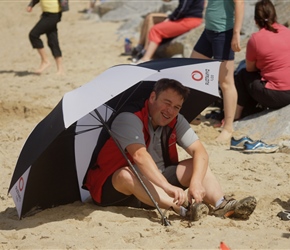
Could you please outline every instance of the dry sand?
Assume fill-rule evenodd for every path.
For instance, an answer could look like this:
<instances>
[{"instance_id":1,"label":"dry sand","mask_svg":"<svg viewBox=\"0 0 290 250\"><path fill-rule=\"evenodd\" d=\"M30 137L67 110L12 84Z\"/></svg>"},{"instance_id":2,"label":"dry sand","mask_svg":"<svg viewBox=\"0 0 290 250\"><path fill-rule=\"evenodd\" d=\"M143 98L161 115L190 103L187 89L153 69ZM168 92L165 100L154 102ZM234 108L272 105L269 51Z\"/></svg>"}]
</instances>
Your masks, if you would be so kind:
<instances>
[{"instance_id":1,"label":"dry sand","mask_svg":"<svg viewBox=\"0 0 290 250\"><path fill-rule=\"evenodd\" d=\"M248 221L241 221L230 219L222 219L209 216L200 221L189 224L171 213L167 214L173 226L165 227L160 224L160 216L156 210L150 211L126 208L100 208L90 202L84 203L79 202L46 210L19 221L12 198L7 193L13 171L19 154L26 139L37 123L43 119L54 107L65 93L88 82L106 69L117 64L128 63L128 58L120 55L123 51L123 38L119 39L116 31L121 23L99 23L93 20L81 20L82 15L77 12L87 7L89 1L77 2L71 1L71 10L63 15L62 21L59 25L59 34L66 74L65 76L56 76L56 68L50 54L52 65L41 77L30 73L40 64L37 52L32 49L28 39L28 33L41 14L39 7L35 7L33 13L25 12L27 1L6 1L0 0L1 35L0 44L1 51L0 72L1 79L0 106L0 139L1 143L0 152L1 171L0 180L0 249L114 249L118 248L131 249L218 249L222 240L232 249L290 249L290 222L281 221L276 215L279 211L290 208L290 192L289 175L290 155L283 153L246 155L242 153L228 150L229 145L216 145L212 143L218 132L212 125L203 119L201 124L193 127L204 143L210 155L210 166L220 181L226 194L234 194L238 199L253 194L259 202L256 209ZM186 157L185 153L181 152L182 157Z\"/></svg>"}]
</instances>

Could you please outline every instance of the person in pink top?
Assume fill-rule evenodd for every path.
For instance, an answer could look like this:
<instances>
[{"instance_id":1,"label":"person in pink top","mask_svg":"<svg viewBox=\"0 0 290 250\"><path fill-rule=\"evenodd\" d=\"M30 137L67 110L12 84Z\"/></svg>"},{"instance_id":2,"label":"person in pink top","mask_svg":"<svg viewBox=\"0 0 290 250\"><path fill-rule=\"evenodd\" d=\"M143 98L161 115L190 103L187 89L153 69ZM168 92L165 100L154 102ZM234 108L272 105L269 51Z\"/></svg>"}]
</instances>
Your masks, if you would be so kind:
<instances>
[{"instance_id":1,"label":"person in pink top","mask_svg":"<svg viewBox=\"0 0 290 250\"><path fill-rule=\"evenodd\" d=\"M264 108L277 109L281 108L290 104L290 30L277 22L277 17L275 8L273 4L270 0L259 0L255 6L255 21L260 31L252 34L247 44L246 55L246 67L238 72L235 77L235 84L237 89L238 95L237 109L235 115L235 121L245 116L257 112L256 108L258 104Z\"/></svg>"}]
</instances>

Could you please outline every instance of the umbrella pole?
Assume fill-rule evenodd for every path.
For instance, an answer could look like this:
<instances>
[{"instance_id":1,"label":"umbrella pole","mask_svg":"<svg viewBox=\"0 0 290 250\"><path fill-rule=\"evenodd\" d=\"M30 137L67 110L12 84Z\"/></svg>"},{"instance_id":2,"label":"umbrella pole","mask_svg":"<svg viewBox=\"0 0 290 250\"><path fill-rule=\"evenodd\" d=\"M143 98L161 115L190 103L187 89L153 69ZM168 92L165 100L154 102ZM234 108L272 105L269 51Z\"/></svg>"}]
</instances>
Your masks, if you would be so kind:
<instances>
[{"instance_id":1,"label":"umbrella pole","mask_svg":"<svg viewBox=\"0 0 290 250\"><path fill-rule=\"evenodd\" d=\"M162 213L162 212L157 203L153 197L150 192L141 178L139 174L128 158L124 151L121 147L119 143L116 139L112 134L110 129L100 114L97 109L95 111L99 118L102 123L109 134L112 138L127 161L130 167L133 171L134 173L137 177L143 187L153 203L160 214L161 215L162 225L168 226L172 225L171 224L165 215L165 213Z\"/></svg>"}]
</instances>

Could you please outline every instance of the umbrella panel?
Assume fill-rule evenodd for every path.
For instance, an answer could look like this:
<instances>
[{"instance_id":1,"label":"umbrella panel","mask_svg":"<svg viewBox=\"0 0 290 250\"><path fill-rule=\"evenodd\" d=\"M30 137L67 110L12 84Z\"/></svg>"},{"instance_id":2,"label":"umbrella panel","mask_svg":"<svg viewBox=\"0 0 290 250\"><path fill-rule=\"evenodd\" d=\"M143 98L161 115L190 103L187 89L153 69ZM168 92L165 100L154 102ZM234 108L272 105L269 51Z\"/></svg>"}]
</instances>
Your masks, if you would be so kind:
<instances>
[{"instance_id":1,"label":"umbrella panel","mask_svg":"<svg viewBox=\"0 0 290 250\"><path fill-rule=\"evenodd\" d=\"M27 214L30 211L38 208L43 209L73 202L81 199L80 194L82 178L83 173L80 174L76 167L79 165L75 151L79 148L89 152L93 152L96 145L93 142L92 145L77 146L78 140L76 136L79 132L76 128L77 125L82 118L81 117L69 128L65 129L62 115L63 107L62 103L59 104L36 128L29 138L26 144L39 145L35 149L31 151L31 147L24 147L19 158L11 183L9 190L15 185L23 174L28 173L25 169L29 169L29 173L28 180L26 184L25 195L20 216ZM109 101L104 106L109 106L118 111L125 105L125 103L147 98L152 90L156 78L161 77L157 75L150 81L143 81L128 89ZM219 98L197 90L191 89L189 98L183 105L181 112L190 123L202 110ZM161 70L173 65L193 64L192 60L172 60L170 61L144 63L141 67L158 69L159 65ZM81 163L80 167L86 169L89 163ZM174 76L186 76L178 70ZM53 155L56 161L49 164ZM95 160L95 156L91 155L91 161ZM33 141L41 142L41 145ZM88 151L87 147L91 148Z\"/></svg>"},{"instance_id":2,"label":"umbrella panel","mask_svg":"<svg viewBox=\"0 0 290 250\"><path fill-rule=\"evenodd\" d=\"M117 112L124 106L128 103L147 99L153 89L154 85L156 81L142 81L127 90L117 96L106 103L109 106ZM196 118L204 109L210 105L220 97L211 95L195 89L189 88L190 92L188 98L183 104L182 108L180 112L187 120L189 122Z\"/></svg>"},{"instance_id":3,"label":"umbrella panel","mask_svg":"<svg viewBox=\"0 0 290 250\"><path fill-rule=\"evenodd\" d=\"M70 203L80 199L76 169L70 166L75 166L73 142L74 137L69 135L74 134L74 126L73 126L62 133L47 149L32 166L29 175L27 182L23 201L21 214L24 215L36 209L43 209ZM53 157L53 163L49 160Z\"/></svg>"}]
</instances>

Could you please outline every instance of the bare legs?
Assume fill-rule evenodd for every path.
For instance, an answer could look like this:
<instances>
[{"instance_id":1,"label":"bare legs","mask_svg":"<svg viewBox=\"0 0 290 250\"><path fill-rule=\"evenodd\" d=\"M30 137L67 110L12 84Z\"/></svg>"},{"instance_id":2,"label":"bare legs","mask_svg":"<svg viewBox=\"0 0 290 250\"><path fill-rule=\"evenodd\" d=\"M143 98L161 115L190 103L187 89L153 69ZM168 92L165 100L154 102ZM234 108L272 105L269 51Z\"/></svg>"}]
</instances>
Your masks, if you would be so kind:
<instances>
[{"instance_id":1,"label":"bare legs","mask_svg":"<svg viewBox=\"0 0 290 250\"><path fill-rule=\"evenodd\" d=\"M155 52L158 47L158 44L152 41L149 41L149 32L153 26L164 21L166 19L167 15L164 13L151 13L146 16L142 26L139 39L138 44L134 49L135 49L139 52L137 53L143 53L142 58L139 57L139 61L137 63L148 61L152 58Z\"/></svg>"},{"instance_id":2,"label":"bare legs","mask_svg":"<svg viewBox=\"0 0 290 250\"><path fill-rule=\"evenodd\" d=\"M151 59L153 56L159 45L152 41L150 41L147 48L145 53L143 57L139 60L142 61L143 61L143 62L151 60Z\"/></svg>"},{"instance_id":3,"label":"bare legs","mask_svg":"<svg viewBox=\"0 0 290 250\"><path fill-rule=\"evenodd\" d=\"M223 61L220 66L219 79L219 84L223 94L224 114L224 123L222 131L215 141L222 142L226 141L231 138L233 131L233 123L235 115L237 104L237 93L234 82L234 60L230 61ZM195 51L193 51L191 55L192 58L211 59Z\"/></svg>"},{"instance_id":4,"label":"bare legs","mask_svg":"<svg viewBox=\"0 0 290 250\"><path fill-rule=\"evenodd\" d=\"M47 68L50 66L50 62L49 61L46 53L44 48L39 48L41 49L37 49L38 52L40 56L41 60L41 62L39 67L36 71L35 69L35 73L40 74Z\"/></svg>"},{"instance_id":5,"label":"bare legs","mask_svg":"<svg viewBox=\"0 0 290 250\"><path fill-rule=\"evenodd\" d=\"M206 192L206 196L202 199L207 203L213 206L215 206L216 202L221 199L224 195L224 194L220 185L214 174L212 172L210 168L208 166L204 179L202 180L202 184ZM186 160L184 160L180 162L177 168L176 174L179 181L183 186L188 187L190 184L193 169L192 164L192 158Z\"/></svg>"},{"instance_id":6,"label":"bare legs","mask_svg":"<svg viewBox=\"0 0 290 250\"><path fill-rule=\"evenodd\" d=\"M132 171L127 166L116 171L113 176L112 181L114 188L118 191L126 195L134 195L137 199L146 204L154 207L154 205L147 193L140 182ZM164 190L156 186L141 176L140 176L152 196L157 203L160 208L167 209L171 207L179 214L180 207L173 203L173 198L169 197L164 191Z\"/></svg>"},{"instance_id":7,"label":"bare legs","mask_svg":"<svg viewBox=\"0 0 290 250\"><path fill-rule=\"evenodd\" d=\"M154 205L143 187L140 182L132 171L127 167L125 167L116 171L113 176L112 181L114 188L120 192L126 195L134 195L137 199L146 204L154 207ZM206 196L204 197L204 201L214 206L216 202L224 196L219 183L209 168L208 169L205 176L203 181L203 185L206 191ZM169 197L162 189L154 185L146 179L140 176L143 180L150 193L154 199L158 204L160 208L165 209L169 209L171 206L175 212L180 213L180 207L173 202L173 198ZM177 171L177 175L179 179L183 177L179 175L183 175L186 180L186 177L189 184L188 176L192 176L192 159L188 159L183 162L178 166Z\"/></svg>"},{"instance_id":8,"label":"bare legs","mask_svg":"<svg viewBox=\"0 0 290 250\"><path fill-rule=\"evenodd\" d=\"M138 44L142 45L146 51L149 44L148 35L151 28L156 24L161 22L165 20L167 16L165 13L151 13L147 15L142 26L139 40Z\"/></svg>"},{"instance_id":9,"label":"bare legs","mask_svg":"<svg viewBox=\"0 0 290 250\"><path fill-rule=\"evenodd\" d=\"M221 133L217 138L216 140L219 141L226 141L230 139L233 132L233 123L235 115L237 104L237 93L234 82L234 61L232 60L230 61L224 61L222 62L220 67L219 82L223 95L224 113L224 122L223 129Z\"/></svg>"},{"instance_id":10,"label":"bare legs","mask_svg":"<svg viewBox=\"0 0 290 250\"><path fill-rule=\"evenodd\" d=\"M57 74L60 75L64 74L64 72L62 62L62 57L56 57L55 60L57 67Z\"/></svg>"},{"instance_id":11,"label":"bare legs","mask_svg":"<svg viewBox=\"0 0 290 250\"><path fill-rule=\"evenodd\" d=\"M46 69L50 66L51 63L49 62L48 57L46 53L44 48L39 48L41 49L37 49L38 52L40 56L41 60L41 62L39 67L36 71L35 69L35 73L40 74ZM62 75L64 72L62 62L62 57L56 57L55 60L57 68L57 73L58 75Z\"/></svg>"}]
</instances>

